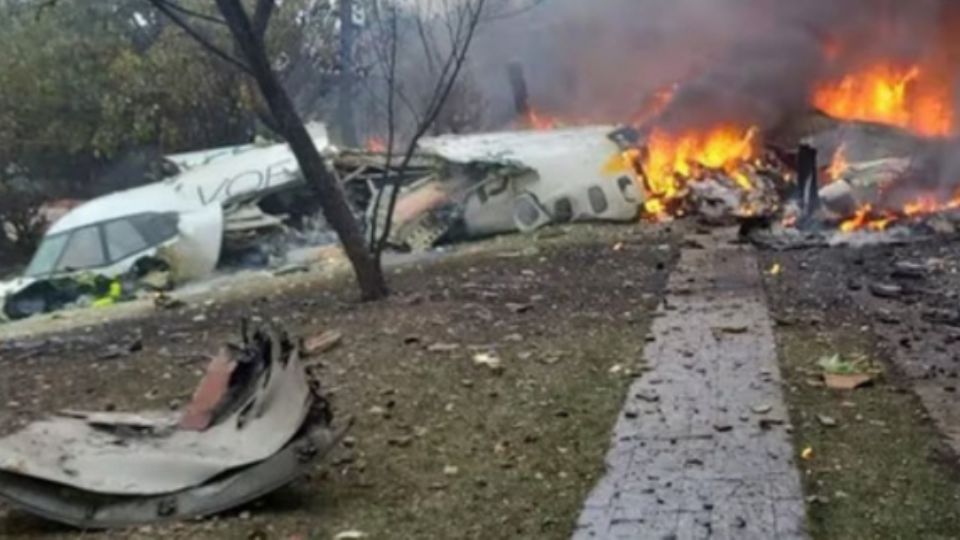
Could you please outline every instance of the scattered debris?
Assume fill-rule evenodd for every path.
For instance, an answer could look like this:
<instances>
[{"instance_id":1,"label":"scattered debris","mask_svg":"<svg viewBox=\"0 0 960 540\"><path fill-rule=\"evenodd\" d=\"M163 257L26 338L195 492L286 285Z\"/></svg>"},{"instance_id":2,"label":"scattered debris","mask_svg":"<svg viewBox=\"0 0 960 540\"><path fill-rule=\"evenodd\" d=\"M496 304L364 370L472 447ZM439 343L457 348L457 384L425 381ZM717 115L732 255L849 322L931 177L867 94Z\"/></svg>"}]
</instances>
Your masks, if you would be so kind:
<instances>
[{"instance_id":1,"label":"scattered debris","mask_svg":"<svg viewBox=\"0 0 960 540\"><path fill-rule=\"evenodd\" d=\"M330 406L315 382L309 382L296 345L281 330L259 329L251 335L244 334L242 345L226 347L213 359L192 400L181 416L164 411L138 414L71 411L31 424L0 441L0 497L29 513L84 529L125 528L213 514L244 504L282 486L299 477L312 460L322 456L339 442L346 430L333 431Z\"/></svg>"}]
</instances>

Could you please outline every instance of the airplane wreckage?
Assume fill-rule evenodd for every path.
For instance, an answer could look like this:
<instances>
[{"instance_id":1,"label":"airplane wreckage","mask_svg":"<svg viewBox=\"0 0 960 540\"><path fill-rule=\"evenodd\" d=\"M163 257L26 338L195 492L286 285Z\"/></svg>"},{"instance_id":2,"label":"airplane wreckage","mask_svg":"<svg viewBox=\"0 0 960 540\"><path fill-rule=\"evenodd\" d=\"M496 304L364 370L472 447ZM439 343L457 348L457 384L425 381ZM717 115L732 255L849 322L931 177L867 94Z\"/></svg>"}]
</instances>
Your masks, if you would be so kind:
<instances>
[{"instance_id":1,"label":"airplane wreckage","mask_svg":"<svg viewBox=\"0 0 960 540\"><path fill-rule=\"evenodd\" d=\"M211 361L190 402L181 412L93 412L70 410L30 424L19 431L0 439L0 499L26 512L83 529L121 528L206 516L234 508L283 487L303 475L310 466L336 446L350 427L350 420L334 429L330 405L313 373L300 358L301 347L279 328L263 327L249 334L244 327L242 344L226 346Z\"/></svg>"},{"instance_id":2,"label":"airplane wreckage","mask_svg":"<svg viewBox=\"0 0 960 540\"><path fill-rule=\"evenodd\" d=\"M46 234L23 276L0 286L3 317L19 319L79 304L103 305L135 297L139 291L158 291L208 276L240 253L260 253L259 260L282 259L291 231L301 231L315 224L319 209L312 196L300 196L306 188L293 155L285 143L266 146L248 145L169 156L178 173L160 182L106 195L78 206L56 221ZM594 126L561 130L511 132L423 139L403 175L389 243L400 250L426 250L440 243L518 231L529 232L553 223L592 221L633 221L639 217L644 198L632 170L622 164L617 127ZM386 209L373 212L378 192L388 189L384 172L400 168L400 155L388 160L383 153L332 147L323 124L310 125L312 139L335 172L357 214L368 226L386 219ZM335 238L323 230L326 243Z\"/></svg>"}]
</instances>

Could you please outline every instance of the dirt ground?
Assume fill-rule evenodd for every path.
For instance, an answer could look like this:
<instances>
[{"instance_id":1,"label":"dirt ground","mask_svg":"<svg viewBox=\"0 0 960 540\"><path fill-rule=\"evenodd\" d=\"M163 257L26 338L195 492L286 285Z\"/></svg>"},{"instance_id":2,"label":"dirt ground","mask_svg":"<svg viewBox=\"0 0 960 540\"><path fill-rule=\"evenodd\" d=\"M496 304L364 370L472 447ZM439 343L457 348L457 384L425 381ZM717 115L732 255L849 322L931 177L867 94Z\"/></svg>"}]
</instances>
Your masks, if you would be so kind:
<instances>
[{"instance_id":1,"label":"dirt ground","mask_svg":"<svg viewBox=\"0 0 960 540\"><path fill-rule=\"evenodd\" d=\"M960 424L957 420L956 381L960 358L960 334L957 296L960 284L960 241L941 238L931 242L858 248L818 249L762 254L770 305L778 326L777 333L798 455L807 448L812 454L799 461L808 503L808 524L815 539L960 538L960 488L954 435ZM882 371L872 386L849 392L826 389L821 381L817 359L838 353L847 358L863 355ZM771 272L778 264L781 272Z\"/></svg>"},{"instance_id":2,"label":"dirt ground","mask_svg":"<svg viewBox=\"0 0 960 540\"><path fill-rule=\"evenodd\" d=\"M340 419L357 419L345 444L305 479L255 504L220 517L182 524L103 533L79 533L0 506L0 538L331 538L341 531L359 530L374 538L568 538L581 504L601 471L609 434L630 378L642 370L641 355L650 318L677 254L677 235L669 230L632 227L577 227L540 239L532 250L530 241L497 243L470 255L394 271L389 279L396 293L384 303L359 304L348 281L342 279L320 284L288 283L278 290L244 299L194 301L184 309L47 336L6 342L0 350L0 434L9 432L30 419L65 408L134 410L178 407L188 399L207 359L222 341L236 338L240 317L280 322L293 332L307 337L332 328L344 332L343 344L323 356L323 381ZM505 369L499 374L471 362L477 351L500 355ZM431 352L434 344L445 344L444 352Z\"/></svg>"}]
</instances>

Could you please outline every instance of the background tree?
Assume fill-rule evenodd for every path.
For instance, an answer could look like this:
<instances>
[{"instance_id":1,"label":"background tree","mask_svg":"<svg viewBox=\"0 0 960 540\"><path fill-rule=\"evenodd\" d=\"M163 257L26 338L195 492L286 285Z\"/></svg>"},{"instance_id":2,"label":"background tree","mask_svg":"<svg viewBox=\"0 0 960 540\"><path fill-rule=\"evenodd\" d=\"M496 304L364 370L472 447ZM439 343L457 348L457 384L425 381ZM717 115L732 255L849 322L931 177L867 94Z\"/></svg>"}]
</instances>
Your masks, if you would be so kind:
<instances>
[{"instance_id":1,"label":"background tree","mask_svg":"<svg viewBox=\"0 0 960 540\"><path fill-rule=\"evenodd\" d=\"M64 195L87 196L99 193L93 180L116 158L131 150L149 146L163 153L248 142L254 128L253 101L239 74L208 58L197 58L189 41L179 31L148 20L149 11L132 9L143 4L132 0L110 0L94 2L58 2L38 11L34 2L8 3L0 7L0 44L5 54L0 56L0 167L14 166L31 181L63 187Z\"/></svg>"},{"instance_id":2,"label":"background tree","mask_svg":"<svg viewBox=\"0 0 960 540\"><path fill-rule=\"evenodd\" d=\"M85 198L159 179L144 167L115 167L118 162L146 163L174 152L249 142L257 126L256 93L244 76L215 58L197 55L194 42L139 0L100 0L47 2L0 1L0 119L0 254L5 266L29 256L44 225L37 212L43 201L60 198Z\"/></svg>"},{"instance_id":3,"label":"background tree","mask_svg":"<svg viewBox=\"0 0 960 540\"><path fill-rule=\"evenodd\" d=\"M317 149L293 103L283 87L271 61L266 40L267 32L277 8L276 0L258 0L249 12L240 0L216 0L217 13L213 14L192 10L173 0L147 0L156 8L216 57L253 78L268 109L275 128L287 142L296 158L305 181L316 193L327 222L336 233L353 268L363 300L374 300L386 296L387 290L381 266L366 247L361 230L339 184ZM221 47L216 37L224 27L232 38L232 48Z\"/></svg>"}]
</instances>

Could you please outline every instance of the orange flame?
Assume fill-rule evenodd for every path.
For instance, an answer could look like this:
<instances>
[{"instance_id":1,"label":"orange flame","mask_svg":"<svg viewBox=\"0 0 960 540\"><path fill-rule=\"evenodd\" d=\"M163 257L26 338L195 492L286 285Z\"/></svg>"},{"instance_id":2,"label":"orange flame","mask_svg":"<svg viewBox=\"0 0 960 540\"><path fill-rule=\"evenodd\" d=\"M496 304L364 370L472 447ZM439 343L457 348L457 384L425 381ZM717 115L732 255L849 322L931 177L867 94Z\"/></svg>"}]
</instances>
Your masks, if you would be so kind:
<instances>
[{"instance_id":1,"label":"orange flame","mask_svg":"<svg viewBox=\"0 0 960 540\"><path fill-rule=\"evenodd\" d=\"M840 231L848 233L860 230L884 231L895 221L895 217L890 215L878 218L874 216L874 210L872 205L867 204L858 209L853 218L844 221L840 226Z\"/></svg>"},{"instance_id":2,"label":"orange flame","mask_svg":"<svg viewBox=\"0 0 960 540\"><path fill-rule=\"evenodd\" d=\"M886 64L877 64L857 73L847 75L840 80L822 84L814 91L813 104L826 113L837 118L878 122L898 126L925 136L946 136L954 130L954 113L951 106L951 92L949 86L931 77L918 64L907 68L900 68Z\"/></svg>"},{"instance_id":3,"label":"orange flame","mask_svg":"<svg viewBox=\"0 0 960 540\"><path fill-rule=\"evenodd\" d=\"M705 132L696 132L677 136L656 128L649 137L645 156L640 160L648 199L645 210L655 217L662 218L667 210L670 202L682 198L685 194L685 187L688 182L694 181L703 168L725 171L742 189L749 190L753 187L748 177L737 169L756 154L756 128L742 129L732 126L721 126Z\"/></svg>"},{"instance_id":4,"label":"orange flame","mask_svg":"<svg viewBox=\"0 0 960 540\"><path fill-rule=\"evenodd\" d=\"M846 144L844 143L838 148L833 157L830 165L827 170L827 176L825 184L841 179L842 175L849 169L849 163L846 156Z\"/></svg>"},{"instance_id":5,"label":"orange flame","mask_svg":"<svg viewBox=\"0 0 960 540\"><path fill-rule=\"evenodd\" d=\"M559 119L540 113L531 108L526 115L525 122L528 128L540 131L544 131L558 128L561 123Z\"/></svg>"},{"instance_id":6,"label":"orange flame","mask_svg":"<svg viewBox=\"0 0 960 540\"><path fill-rule=\"evenodd\" d=\"M911 202L904 205L903 212L904 215L910 217L920 216L952 210L960 209L960 190L958 190L954 197L948 201L938 201L934 196L921 196Z\"/></svg>"},{"instance_id":7,"label":"orange flame","mask_svg":"<svg viewBox=\"0 0 960 540\"><path fill-rule=\"evenodd\" d=\"M367 150L371 152L382 153L386 152L387 148L386 143L381 137L373 136L368 138L365 145Z\"/></svg>"},{"instance_id":8,"label":"orange flame","mask_svg":"<svg viewBox=\"0 0 960 540\"><path fill-rule=\"evenodd\" d=\"M904 205L899 212L888 211L878 217L872 205L867 204L857 210L854 216L841 224L840 230L844 232L851 232L862 230L882 231L887 229L890 225L906 218L913 218L953 210L960 210L960 190L958 190L951 199L946 201L940 200L933 196L927 195L920 196Z\"/></svg>"}]
</instances>

